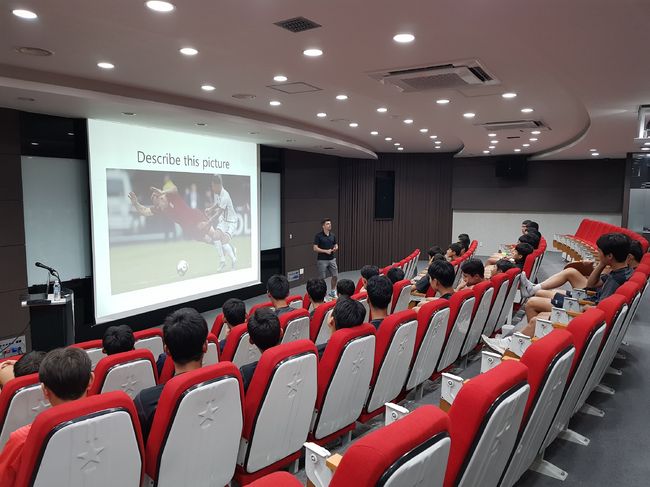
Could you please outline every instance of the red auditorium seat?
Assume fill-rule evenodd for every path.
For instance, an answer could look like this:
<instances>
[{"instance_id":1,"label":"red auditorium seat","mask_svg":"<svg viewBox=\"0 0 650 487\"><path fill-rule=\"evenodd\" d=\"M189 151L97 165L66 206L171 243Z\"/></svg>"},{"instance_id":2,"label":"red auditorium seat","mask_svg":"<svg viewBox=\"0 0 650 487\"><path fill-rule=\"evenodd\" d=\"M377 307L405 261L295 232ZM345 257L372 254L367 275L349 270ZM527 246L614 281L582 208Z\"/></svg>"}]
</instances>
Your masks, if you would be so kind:
<instances>
[{"instance_id":1,"label":"red auditorium seat","mask_svg":"<svg viewBox=\"0 0 650 487\"><path fill-rule=\"evenodd\" d=\"M164 351L162 328L150 328L149 329L138 331L133 333L135 340L134 349L145 349L150 350L156 360Z\"/></svg>"},{"instance_id":2,"label":"red auditorium seat","mask_svg":"<svg viewBox=\"0 0 650 487\"><path fill-rule=\"evenodd\" d=\"M93 371L97 363L103 358L107 356L103 351L103 347L102 340L92 340L90 341L82 342L71 345L71 346L76 348L80 348L86 351L91 361Z\"/></svg>"},{"instance_id":3,"label":"red auditorium seat","mask_svg":"<svg viewBox=\"0 0 650 487\"><path fill-rule=\"evenodd\" d=\"M309 312L304 309L300 308L283 314L279 317L280 326L283 332L282 343L287 343L298 340L309 340L310 336L310 321Z\"/></svg>"},{"instance_id":4,"label":"red auditorium seat","mask_svg":"<svg viewBox=\"0 0 650 487\"><path fill-rule=\"evenodd\" d=\"M49 403L45 398L39 380L38 373L12 379L6 383L0 392L0 451L9 439L10 434L21 427L31 423L40 412L50 407Z\"/></svg>"},{"instance_id":5,"label":"red auditorium seat","mask_svg":"<svg viewBox=\"0 0 650 487\"><path fill-rule=\"evenodd\" d=\"M367 400L360 421L365 422L384 411L384 404L393 400L399 395L406 381L413 354L417 329L417 314L412 310L407 310L393 314L384 319L376 333L377 339L374 360L373 375Z\"/></svg>"},{"instance_id":6,"label":"red auditorium seat","mask_svg":"<svg viewBox=\"0 0 650 487\"><path fill-rule=\"evenodd\" d=\"M518 361L505 361L494 368L470 380L460 389L449 411L451 423L451 449L443 487L495 487L498 483L515 442L529 393L529 386L527 382L527 367Z\"/></svg>"},{"instance_id":7,"label":"red auditorium seat","mask_svg":"<svg viewBox=\"0 0 650 487\"><path fill-rule=\"evenodd\" d=\"M557 411L565 388L576 351L573 345L571 332L558 329L531 344L521 357L521 362L528 367L528 381L530 388L529 394L520 428L520 432L500 483L500 487L511 487L532 464Z\"/></svg>"},{"instance_id":8,"label":"red auditorium seat","mask_svg":"<svg viewBox=\"0 0 650 487\"><path fill-rule=\"evenodd\" d=\"M362 278L359 278L355 287L355 294L361 293L360 292L364 285L363 280Z\"/></svg>"},{"instance_id":9,"label":"red auditorium seat","mask_svg":"<svg viewBox=\"0 0 650 487\"><path fill-rule=\"evenodd\" d=\"M309 439L320 444L324 444L354 429L355 423L362 411L372 375L376 340L374 327L367 323L357 327L338 330L331 337L318 365L318 389L313 422Z\"/></svg>"},{"instance_id":10,"label":"red auditorium seat","mask_svg":"<svg viewBox=\"0 0 650 487\"><path fill-rule=\"evenodd\" d=\"M251 487L303 487L303 484L296 478L288 472L281 471L279 472L274 472L248 484Z\"/></svg>"},{"instance_id":11,"label":"red auditorium seat","mask_svg":"<svg viewBox=\"0 0 650 487\"><path fill-rule=\"evenodd\" d=\"M227 338L221 358L222 361L231 361L240 368L244 365L258 361L260 356L260 350L250 342L246 323L236 326L232 328Z\"/></svg>"},{"instance_id":12,"label":"red auditorium seat","mask_svg":"<svg viewBox=\"0 0 650 487\"><path fill-rule=\"evenodd\" d=\"M421 385L434 374L442 349L445 340L450 311L448 300L438 299L424 304L420 309L417 315L418 325L416 335L413 358L405 389L409 391Z\"/></svg>"},{"instance_id":13,"label":"red auditorium seat","mask_svg":"<svg viewBox=\"0 0 650 487\"><path fill-rule=\"evenodd\" d=\"M125 393L132 399L143 389L155 386L158 382L156 362L150 350L146 349L140 349L114 354L106 357L99 361L94 371L95 375L94 380L89 390L89 395L92 395L115 391L121 391Z\"/></svg>"},{"instance_id":14,"label":"red auditorium seat","mask_svg":"<svg viewBox=\"0 0 650 487\"><path fill-rule=\"evenodd\" d=\"M302 309L303 307L303 299L301 296L297 295L291 295L286 298L286 301L289 306L295 309Z\"/></svg>"},{"instance_id":15,"label":"red auditorium seat","mask_svg":"<svg viewBox=\"0 0 650 487\"><path fill-rule=\"evenodd\" d=\"M393 284L393 298L389 310L389 314L390 314L408 309L408 305L411 299L411 283L409 279L404 279Z\"/></svg>"},{"instance_id":16,"label":"red auditorium seat","mask_svg":"<svg viewBox=\"0 0 650 487\"><path fill-rule=\"evenodd\" d=\"M364 307L366 311L366 315L364 321L365 322L369 322L371 318L370 315L370 311L368 301L368 297L366 292L360 292L351 296L351 300L352 299L359 301Z\"/></svg>"},{"instance_id":17,"label":"red auditorium seat","mask_svg":"<svg viewBox=\"0 0 650 487\"><path fill-rule=\"evenodd\" d=\"M330 331L328 327L328 322L331 312L336 305L336 301L330 301L317 307L314 311L314 313L310 320L310 338L317 346L328 341L330 335Z\"/></svg>"},{"instance_id":18,"label":"red auditorium seat","mask_svg":"<svg viewBox=\"0 0 650 487\"><path fill-rule=\"evenodd\" d=\"M204 355L202 365L205 366L209 365L213 365L219 362L219 341L217 337L213 334L209 333L207 337L207 349Z\"/></svg>"},{"instance_id":19,"label":"red auditorium seat","mask_svg":"<svg viewBox=\"0 0 650 487\"><path fill-rule=\"evenodd\" d=\"M508 276L504 273L494 275L490 280L492 282L494 290L493 298L488 317L483 332L484 335L490 336L495 332L495 328L508 292L510 282Z\"/></svg>"},{"instance_id":20,"label":"red auditorium seat","mask_svg":"<svg viewBox=\"0 0 650 487\"><path fill-rule=\"evenodd\" d=\"M242 484L246 484L269 473L284 467L300 457L300 450L308 435L317 393L317 371L318 361L316 348L312 342L305 340L300 340L270 348L262 354L246 394L244 406L244 424L235 475L235 479Z\"/></svg>"},{"instance_id":21,"label":"red auditorium seat","mask_svg":"<svg viewBox=\"0 0 650 487\"><path fill-rule=\"evenodd\" d=\"M243 392L240 372L233 363L221 363L182 374L166 383L156 409L146 447L146 474L157 487L175 487L185 485L207 486L212 485L219 486L228 484L234 475L243 424Z\"/></svg>"},{"instance_id":22,"label":"red auditorium seat","mask_svg":"<svg viewBox=\"0 0 650 487\"><path fill-rule=\"evenodd\" d=\"M475 285L472 289L475 296L475 302L472 314L472 319L460 355L462 357L470 353L478 344L486 324L493 299L494 292L494 288L491 281L487 280Z\"/></svg>"},{"instance_id":23,"label":"red auditorium seat","mask_svg":"<svg viewBox=\"0 0 650 487\"><path fill-rule=\"evenodd\" d=\"M273 305L271 301L260 303L259 303L252 306L250 310L249 311L248 316L252 316L255 312L257 309L268 307L273 308Z\"/></svg>"},{"instance_id":24,"label":"red auditorium seat","mask_svg":"<svg viewBox=\"0 0 650 487\"><path fill-rule=\"evenodd\" d=\"M123 392L112 392L69 402L43 412L34 420L23 450L22 459L14 487L31 487L57 485L69 487L81 487L105 485L110 478L110 485L123 486L138 486L142 480L144 461L144 450L138 417L132 400Z\"/></svg>"},{"instance_id":25,"label":"red auditorium seat","mask_svg":"<svg viewBox=\"0 0 650 487\"><path fill-rule=\"evenodd\" d=\"M446 369L455 362L459 355L467 333L469 328L476 299L473 290L467 289L453 294L449 300L450 314L446 332L447 337L445 342L440 360L437 367L437 371L442 371Z\"/></svg>"},{"instance_id":26,"label":"red auditorium seat","mask_svg":"<svg viewBox=\"0 0 650 487\"><path fill-rule=\"evenodd\" d=\"M214 334L209 333L207 337L207 349L204 355L202 365L207 366L216 364L220 362L219 346L219 342ZM158 379L158 384L166 384L174 375L175 370L173 362L170 356L166 356L164 364ZM259 357L259 349L247 341L249 340L241 340L237 343L241 344L242 348L241 357L244 353L243 351L247 343L255 349L250 351L253 355L256 350ZM243 324L243 329L239 328L237 334L243 330L248 338L246 324ZM224 350L224 355L226 352L226 347L229 345L227 341ZM233 344L236 340L233 336ZM231 359L229 361L235 361Z\"/></svg>"},{"instance_id":27,"label":"red auditorium seat","mask_svg":"<svg viewBox=\"0 0 650 487\"><path fill-rule=\"evenodd\" d=\"M514 301L520 284L521 272L518 268L508 270L505 274L508 276L509 282L509 289L498 319L494 331L499 331L504 324L509 323L512 317Z\"/></svg>"},{"instance_id":28,"label":"red auditorium seat","mask_svg":"<svg viewBox=\"0 0 650 487\"><path fill-rule=\"evenodd\" d=\"M210 332L219 338L220 340L225 338L225 330L224 326L225 324L225 319L223 313L221 313L216 316L211 329ZM223 331L224 335L222 336Z\"/></svg>"},{"instance_id":29,"label":"red auditorium seat","mask_svg":"<svg viewBox=\"0 0 650 487\"><path fill-rule=\"evenodd\" d=\"M302 299L302 306L305 310L309 311L311 307L311 299L308 293L305 293Z\"/></svg>"}]
</instances>

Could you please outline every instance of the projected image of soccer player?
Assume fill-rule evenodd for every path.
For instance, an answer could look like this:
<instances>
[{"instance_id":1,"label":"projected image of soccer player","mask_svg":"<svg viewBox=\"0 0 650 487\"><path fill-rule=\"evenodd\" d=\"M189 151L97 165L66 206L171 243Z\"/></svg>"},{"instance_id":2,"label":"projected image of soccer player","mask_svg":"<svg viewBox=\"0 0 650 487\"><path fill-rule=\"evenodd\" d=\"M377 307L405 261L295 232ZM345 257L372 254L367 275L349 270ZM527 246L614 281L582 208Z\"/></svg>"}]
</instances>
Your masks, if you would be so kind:
<instances>
[{"instance_id":1,"label":"projected image of soccer player","mask_svg":"<svg viewBox=\"0 0 650 487\"><path fill-rule=\"evenodd\" d=\"M220 262L218 271L225 269L226 264L224 253L230 258L232 270L236 265L236 250L231 243L232 237L237 224L237 216L229 192L224 188L222 179L220 175L214 175L211 180L211 188L213 204L206 211L206 215L213 226L215 231L215 237L214 242Z\"/></svg>"}]
</instances>

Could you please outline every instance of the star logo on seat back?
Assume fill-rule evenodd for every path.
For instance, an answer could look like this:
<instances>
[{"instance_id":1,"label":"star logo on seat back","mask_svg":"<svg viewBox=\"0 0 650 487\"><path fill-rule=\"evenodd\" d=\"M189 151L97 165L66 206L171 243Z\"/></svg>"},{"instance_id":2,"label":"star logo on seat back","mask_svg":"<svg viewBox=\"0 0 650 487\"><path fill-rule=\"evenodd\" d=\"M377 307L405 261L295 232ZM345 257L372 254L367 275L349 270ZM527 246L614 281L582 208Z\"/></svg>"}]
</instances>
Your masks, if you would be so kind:
<instances>
[{"instance_id":1,"label":"star logo on seat back","mask_svg":"<svg viewBox=\"0 0 650 487\"><path fill-rule=\"evenodd\" d=\"M139 382L137 378L132 374L126 377L126 382L120 385L121 390L123 391L133 399L135 397L136 393L135 387Z\"/></svg>"},{"instance_id":2,"label":"star logo on seat back","mask_svg":"<svg viewBox=\"0 0 650 487\"><path fill-rule=\"evenodd\" d=\"M220 408L213 404L216 402L214 398L207 401L205 410L198 413L198 415L201 420L199 426L204 429L209 427L214 422L214 418L215 414Z\"/></svg>"},{"instance_id":3,"label":"star logo on seat back","mask_svg":"<svg viewBox=\"0 0 650 487\"><path fill-rule=\"evenodd\" d=\"M357 358L352 362L352 374L357 374L360 369L362 364L365 360L361 352L358 352Z\"/></svg>"},{"instance_id":4,"label":"star logo on seat back","mask_svg":"<svg viewBox=\"0 0 650 487\"><path fill-rule=\"evenodd\" d=\"M105 449L105 447L99 446L95 443L98 439L95 429L95 424L91 423L87 428L86 451L79 453L76 458L82 462L80 470L86 473L93 471L101 461L100 455Z\"/></svg>"},{"instance_id":5,"label":"star logo on seat back","mask_svg":"<svg viewBox=\"0 0 650 487\"><path fill-rule=\"evenodd\" d=\"M298 390L299 387L303 380L303 379L300 378L300 371L295 371L293 374L293 379L288 385L287 383L288 391L288 398L292 398L297 394Z\"/></svg>"},{"instance_id":6,"label":"star logo on seat back","mask_svg":"<svg viewBox=\"0 0 650 487\"><path fill-rule=\"evenodd\" d=\"M36 405L31 408L31 411L37 415L38 414L45 409L49 408L51 406L49 402L48 401L44 399L40 399Z\"/></svg>"}]
</instances>

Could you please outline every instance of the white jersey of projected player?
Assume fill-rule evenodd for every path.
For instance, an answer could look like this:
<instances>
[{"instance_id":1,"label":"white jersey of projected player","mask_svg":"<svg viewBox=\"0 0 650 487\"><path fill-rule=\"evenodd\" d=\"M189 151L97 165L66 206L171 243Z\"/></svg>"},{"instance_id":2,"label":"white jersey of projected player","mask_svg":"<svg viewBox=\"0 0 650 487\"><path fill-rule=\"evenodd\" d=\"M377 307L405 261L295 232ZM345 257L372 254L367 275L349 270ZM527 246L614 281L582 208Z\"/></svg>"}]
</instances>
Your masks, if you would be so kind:
<instances>
[{"instance_id":1,"label":"white jersey of projected player","mask_svg":"<svg viewBox=\"0 0 650 487\"><path fill-rule=\"evenodd\" d=\"M237 217L232 200L227 190L222 187L221 193L213 193L214 206L219 209L223 210L222 214L219 218L219 222L217 228L232 236L237 224Z\"/></svg>"}]
</instances>

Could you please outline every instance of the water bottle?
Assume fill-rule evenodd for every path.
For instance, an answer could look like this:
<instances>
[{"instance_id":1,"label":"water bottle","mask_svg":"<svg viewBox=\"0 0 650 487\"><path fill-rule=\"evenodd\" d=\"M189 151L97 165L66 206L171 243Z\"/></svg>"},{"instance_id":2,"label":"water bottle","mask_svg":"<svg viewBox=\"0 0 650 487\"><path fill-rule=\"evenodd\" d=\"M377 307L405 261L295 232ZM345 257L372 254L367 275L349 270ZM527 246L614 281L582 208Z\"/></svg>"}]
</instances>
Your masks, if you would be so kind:
<instances>
[{"instance_id":1,"label":"water bottle","mask_svg":"<svg viewBox=\"0 0 650 487\"><path fill-rule=\"evenodd\" d=\"M54 282L53 289L53 301L57 301L61 299L61 287L60 283L58 279L57 278Z\"/></svg>"}]
</instances>

